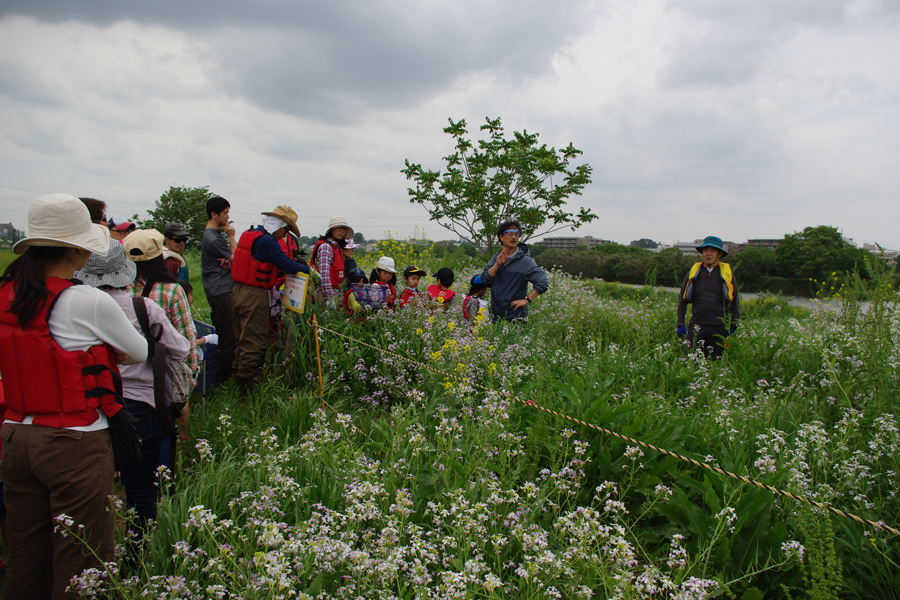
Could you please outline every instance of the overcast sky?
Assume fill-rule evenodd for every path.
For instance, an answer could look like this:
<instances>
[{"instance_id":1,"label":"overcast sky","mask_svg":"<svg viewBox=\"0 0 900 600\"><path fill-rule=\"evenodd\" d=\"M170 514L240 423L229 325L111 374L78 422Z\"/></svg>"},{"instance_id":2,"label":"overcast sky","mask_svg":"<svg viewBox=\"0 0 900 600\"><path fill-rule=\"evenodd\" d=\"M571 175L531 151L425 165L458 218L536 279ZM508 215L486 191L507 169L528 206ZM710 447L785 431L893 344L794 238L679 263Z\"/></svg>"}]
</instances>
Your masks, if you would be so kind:
<instances>
[{"instance_id":1,"label":"overcast sky","mask_svg":"<svg viewBox=\"0 0 900 600\"><path fill-rule=\"evenodd\" d=\"M110 215L144 213L171 185L204 186L230 200L235 223L242 229L277 204L289 204L299 213L302 234L321 235L331 215L342 214L366 237L409 236L417 226L435 241L455 237L430 221L424 208L409 203L404 158L438 170L453 143L442 131L449 118L466 119L474 136L485 117L501 117L507 130L538 132L541 141L558 148L573 143L593 169L593 183L568 205L590 207L601 218L569 235L591 235L623 243L646 237L669 244L714 234L733 241L781 236L811 225L833 225L854 239L900 249L900 0L670 0L666 1L458 0L257 1L5 0L0 9L0 221L26 226L28 202L44 193L65 192L107 200Z\"/></svg>"}]
</instances>

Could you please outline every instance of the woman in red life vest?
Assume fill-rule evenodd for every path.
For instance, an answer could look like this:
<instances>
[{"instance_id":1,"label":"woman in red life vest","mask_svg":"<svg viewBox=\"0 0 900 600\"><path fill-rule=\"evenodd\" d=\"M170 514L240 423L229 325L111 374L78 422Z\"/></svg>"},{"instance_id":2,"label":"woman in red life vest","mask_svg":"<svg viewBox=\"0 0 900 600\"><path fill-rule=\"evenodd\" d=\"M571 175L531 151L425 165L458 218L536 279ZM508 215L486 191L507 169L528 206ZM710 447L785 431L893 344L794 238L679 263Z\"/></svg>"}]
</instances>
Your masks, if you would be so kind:
<instances>
[{"instance_id":1,"label":"woman in red life vest","mask_svg":"<svg viewBox=\"0 0 900 600\"><path fill-rule=\"evenodd\" d=\"M427 288L427 292L432 298L440 303L446 309L450 307L454 302L456 293L451 287L455 279L455 274L450 268L444 267L437 271L434 275L438 283L433 284Z\"/></svg>"},{"instance_id":2,"label":"woman in red life vest","mask_svg":"<svg viewBox=\"0 0 900 600\"><path fill-rule=\"evenodd\" d=\"M4 483L9 537L6 593L8 598L75 598L75 593L66 593L70 578L91 567L103 570L103 563L114 560L115 512L110 509L109 497L114 491L114 462L108 424L123 418L115 389L122 389L116 363L136 364L147 360L147 344L112 298L101 291L68 280L87 263L92 252L105 256L109 246L109 230L91 223L89 211L77 197L55 193L35 200L29 208L29 236L12 247L20 255L0 277L0 368L7 412L0 433L3 443L0 476ZM58 523L70 527L77 535L53 533Z\"/></svg>"},{"instance_id":3,"label":"woman in red life vest","mask_svg":"<svg viewBox=\"0 0 900 600\"><path fill-rule=\"evenodd\" d=\"M385 298L384 307L389 309L393 309L395 305L396 295L395 288L397 280L395 264L392 258L382 256L375 264L370 276L370 280L372 284L378 284L388 288Z\"/></svg>"},{"instance_id":4,"label":"woman in red life vest","mask_svg":"<svg viewBox=\"0 0 900 600\"><path fill-rule=\"evenodd\" d=\"M353 238L354 232L344 217L336 216L330 220L326 234L319 238L314 246L312 256L312 265L319 273L322 279L321 290L326 303L339 293L347 272L343 250L348 240Z\"/></svg>"}]
</instances>

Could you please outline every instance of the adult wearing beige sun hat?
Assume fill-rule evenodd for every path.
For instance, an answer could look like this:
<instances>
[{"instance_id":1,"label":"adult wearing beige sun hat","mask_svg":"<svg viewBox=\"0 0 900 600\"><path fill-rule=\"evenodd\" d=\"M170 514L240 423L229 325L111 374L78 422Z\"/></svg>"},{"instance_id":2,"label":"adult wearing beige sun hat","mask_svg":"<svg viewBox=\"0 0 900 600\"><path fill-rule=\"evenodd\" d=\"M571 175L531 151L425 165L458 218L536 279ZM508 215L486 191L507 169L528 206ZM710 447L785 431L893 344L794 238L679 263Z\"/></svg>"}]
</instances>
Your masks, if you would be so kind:
<instances>
[{"instance_id":1,"label":"adult wearing beige sun hat","mask_svg":"<svg viewBox=\"0 0 900 600\"><path fill-rule=\"evenodd\" d=\"M37 199L29 206L29 236L13 246L18 257L0 277L0 367L6 407L5 421L0 430L3 440L0 478L4 483L8 521L6 593L9 598L40 597L64 597L70 578L89 568L100 568L115 557L115 514L110 510L108 497L114 493L114 456L111 449L110 423L117 425L123 417L116 396L117 362L136 364L147 359L147 344L112 298L99 290L69 281L93 254L107 255L110 235L104 226L92 224L88 209L77 197L67 194L51 194ZM74 526L85 528L79 538L54 533L54 517L67 514Z\"/></svg>"},{"instance_id":2,"label":"adult wearing beige sun hat","mask_svg":"<svg viewBox=\"0 0 900 600\"><path fill-rule=\"evenodd\" d=\"M347 219L341 216L335 216L330 221L325 235L321 236L314 246L312 256L312 263L321 276L322 280L321 291L326 301L337 294L346 277L347 271L343 249L353 237L354 231L349 225Z\"/></svg>"},{"instance_id":3,"label":"adult wearing beige sun hat","mask_svg":"<svg viewBox=\"0 0 900 600\"><path fill-rule=\"evenodd\" d=\"M265 216L258 226L250 229L242 234L234 253L232 268L234 287L232 291L232 319L235 338L235 349L232 367L235 379L243 393L253 386L263 362L268 341L270 293L281 273L288 274L304 273L309 275L310 267L291 260L284 252L278 242L289 232L299 235L296 212L286 206L278 206L274 211L261 213Z\"/></svg>"}]
</instances>

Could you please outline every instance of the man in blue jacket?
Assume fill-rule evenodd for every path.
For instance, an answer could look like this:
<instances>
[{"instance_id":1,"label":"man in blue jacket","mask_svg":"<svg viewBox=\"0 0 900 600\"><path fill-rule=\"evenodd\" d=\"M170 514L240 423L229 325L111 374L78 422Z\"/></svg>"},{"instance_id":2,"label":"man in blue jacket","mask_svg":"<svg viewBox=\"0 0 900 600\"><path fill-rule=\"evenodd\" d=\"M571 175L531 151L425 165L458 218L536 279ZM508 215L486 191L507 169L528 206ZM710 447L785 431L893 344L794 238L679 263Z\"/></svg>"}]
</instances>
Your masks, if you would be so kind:
<instances>
[{"instance_id":1,"label":"man in blue jacket","mask_svg":"<svg viewBox=\"0 0 900 600\"><path fill-rule=\"evenodd\" d=\"M500 319L511 321L527 320L528 305L541 294L549 289L549 281L546 273L530 256L528 245L519 242L522 230L521 224L515 220L501 222L496 233L503 248L490 259L482 274L482 282L491 287L491 311L495 320ZM528 290L529 281L532 285L532 290Z\"/></svg>"}]
</instances>

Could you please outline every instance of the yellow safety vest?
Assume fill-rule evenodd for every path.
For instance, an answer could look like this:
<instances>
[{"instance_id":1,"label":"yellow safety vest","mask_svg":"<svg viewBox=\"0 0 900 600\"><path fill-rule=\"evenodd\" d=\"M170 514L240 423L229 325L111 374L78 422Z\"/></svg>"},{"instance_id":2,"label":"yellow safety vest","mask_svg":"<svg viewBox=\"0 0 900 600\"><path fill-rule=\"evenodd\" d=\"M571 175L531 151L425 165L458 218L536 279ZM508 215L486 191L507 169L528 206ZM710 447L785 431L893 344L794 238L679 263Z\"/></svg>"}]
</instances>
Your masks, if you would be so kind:
<instances>
[{"instance_id":1,"label":"yellow safety vest","mask_svg":"<svg viewBox=\"0 0 900 600\"><path fill-rule=\"evenodd\" d=\"M720 262L718 265L720 269L720 273L725 285L727 301L732 302L734 299L734 293L733 276L731 268L729 264ZM693 280L697 275L700 268L703 264L702 262L697 262L692 267L689 273L688 281L682 298L690 302L692 299L692 286Z\"/></svg>"}]
</instances>

